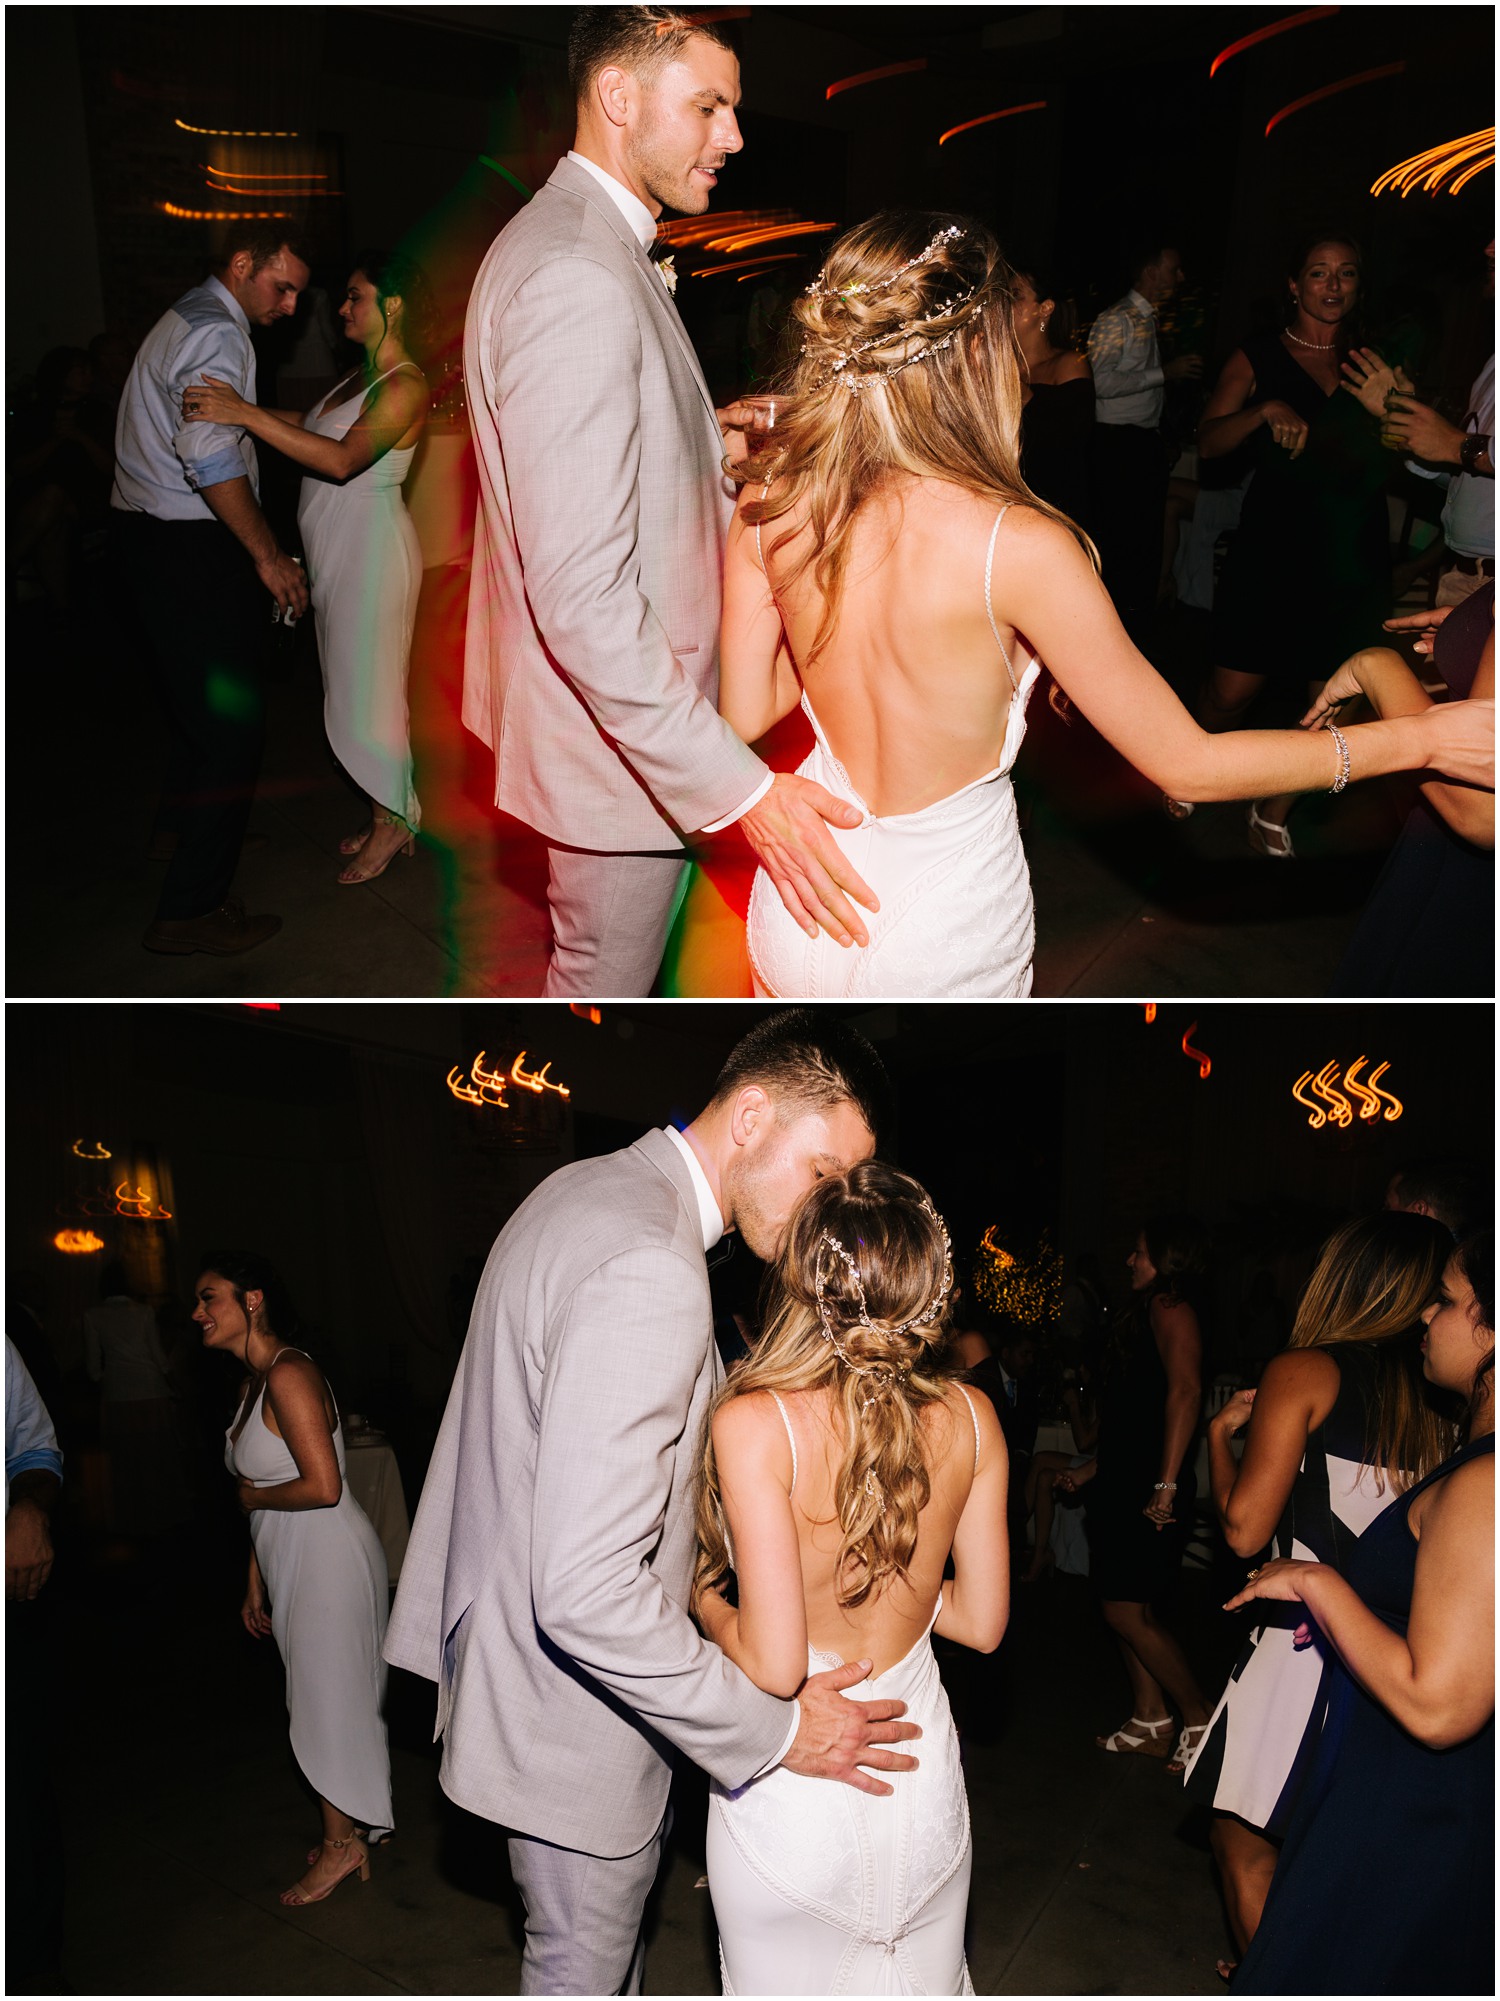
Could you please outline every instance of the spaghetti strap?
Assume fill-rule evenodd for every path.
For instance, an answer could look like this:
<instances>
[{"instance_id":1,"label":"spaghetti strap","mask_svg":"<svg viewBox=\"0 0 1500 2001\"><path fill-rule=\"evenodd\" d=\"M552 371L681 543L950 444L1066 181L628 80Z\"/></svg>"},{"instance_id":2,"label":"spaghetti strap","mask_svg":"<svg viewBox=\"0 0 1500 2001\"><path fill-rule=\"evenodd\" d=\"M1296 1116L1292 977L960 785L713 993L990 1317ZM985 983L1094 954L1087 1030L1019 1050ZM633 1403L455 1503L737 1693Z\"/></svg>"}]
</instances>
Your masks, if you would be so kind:
<instances>
[{"instance_id":1,"label":"spaghetti strap","mask_svg":"<svg viewBox=\"0 0 1500 2001\"><path fill-rule=\"evenodd\" d=\"M792 1485L788 1492L790 1496L795 1490L798 1468L798 1459L795 1439L787 1410L780 1396L774 1391L769 1391L781 1414L791 1449L793 1469Z\"/></svg>"},{"instance_id":2,"label":"spaghetti strap","mask_svg":"<svg viewBox=\"0 0 1500 2001\"><path fill-rule=\"evenodd\" d=\"M957 1384L968 1407L975 1436L975 1450L974 1469L977 1473L980 1453L980 1432L976 1409L967 1390L962 1384Z\"/></svg>"},{"instance_id":3,"label":"spaghetti strap","mask_svg":"<svg viewBox=\"0 0 1500 2001\"><path fill-rule=\"evenodd\" d=\"M1018 686L1009 654L1001 639L994 615L991 597L991 580L993 560L999 528L1009 507L1007 502L1000 510L993 525L987 551L984 578L984 593L986 610L992 633L1005 663L1014 695Z\"/></svg>"}]
</instances>

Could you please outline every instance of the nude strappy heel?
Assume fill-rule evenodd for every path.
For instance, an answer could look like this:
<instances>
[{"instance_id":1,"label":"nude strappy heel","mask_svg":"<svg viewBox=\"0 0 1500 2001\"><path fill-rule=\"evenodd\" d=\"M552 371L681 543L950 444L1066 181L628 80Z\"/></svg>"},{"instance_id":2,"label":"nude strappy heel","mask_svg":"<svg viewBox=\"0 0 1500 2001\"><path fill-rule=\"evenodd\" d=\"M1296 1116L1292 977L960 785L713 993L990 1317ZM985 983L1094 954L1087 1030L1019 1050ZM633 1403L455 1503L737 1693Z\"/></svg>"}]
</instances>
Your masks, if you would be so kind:
<instances>
[{"instance_id":1,"label":"nude strappy heel","mask_svg":"<svg viewBox=\"0 0 1500 2001\"><path fill-rule=\"evenodd\" d=\"M325 1900L340 1883L357 1871L361 1882L366 1882L370 1879L369 1853L352 1833L343 1839L325 1837L321 1849L352 1850L340 1872L325 1888L311 1893L303 1892L300 1883L280 1893L280 1901L284 1906L297 1907Z\"/></svg>"}]
</instances>

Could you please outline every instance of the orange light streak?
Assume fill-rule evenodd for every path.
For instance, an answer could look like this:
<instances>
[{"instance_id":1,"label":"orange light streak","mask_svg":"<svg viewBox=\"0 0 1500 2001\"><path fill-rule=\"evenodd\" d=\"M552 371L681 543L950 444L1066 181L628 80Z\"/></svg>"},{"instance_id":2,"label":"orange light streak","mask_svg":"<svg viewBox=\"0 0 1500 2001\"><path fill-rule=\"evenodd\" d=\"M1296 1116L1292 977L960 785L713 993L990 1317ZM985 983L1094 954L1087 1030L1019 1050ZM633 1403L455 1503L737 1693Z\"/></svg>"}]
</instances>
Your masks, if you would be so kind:
<instances>
[{"instance_id":1,"label":"orange light streak","mask_svg":"<svg viewBox=\"0 0 1500 2001\"><path fill-rule=\"evenodd\" d=\"M92 1152L86 1151L86 1142L81 1138L74 1142L71 1149L74 1155L82 1159L95 1161L109 1159L113 1156L101 1140L96 1140L94 1144L96 1150Z\"/></svg>"},{"instance_id":2,"label":"orange light streak","mask_svg":"<svg viewBox=\"0 0 1500 2001\"><path fill-rule=\"evenodd\" d=\"M1310 1087L1313 1081L1313 1072L1304 1071L1292 1088L1292 1096L1310 1113L1308 1124L1315 1131L1327 1123L1327 1112L1313 1099L1303 1094L1305 1087Z\"/></svg>"},{"instance_id":3,"label":"orange light streak","mask_svg":"<svg viewBox=\"0 0 1500 2001\"><path fill-rule=\"evenodd\" d=\"M1315 103L1353 87L1403 73L1407 67L1404 60L1374 68L1327 85L1290 103L1275 114L1266 125L1264 135L1268 136L1278 124L1293 114Z\"/></svg>"},{"instance_id":4,"label":"orange light streak","mask_svg":"<svg viewBox=\"0 0 1500 2001\"><path fill-rule=\"evenodd\" d=\"M1365 1055L1361 1055L1349 1067L1343 1079L1343 1089L1360 1104L1359 1118L1364 1121L1379 1120L1381 1109L1381 1097L1358 1078L1358 1073L1368 1060Z\"/></svg>"},{"instance_id":5,"label":"orange light streak","mask_svg":"<svg viewBox=\"0 0 1500 2001\"><path fill-rule=\"evenodd\" d=\"M86 1254L104 1250L104 1241L93 1232L85 1230L65 1230L57 1233L52 1241L56 1249L67 1254Z\"/></svg>"},{"instance_id":6,"label":"orange light streak","mask_svg":"<svg viewBox=\"0 0 1500 2001\"><path fill-rule=\"evenodd\" d=\"M205 172L222 178L232 174L234 178L246 180L269 181L325 180L328 174L309 171L289 174L265 174L245 172L233 169L222 169L205 162L199 162L200 168Z\"/></svg>"},{"instance_id":7,"label":"orange light streak","mask_svg":"<svg viewBox=\"0 0 1500 2001\"><path fill-rule=\"evenodd\" d=\"M1316 20L1337 14L1340 10L1336 7L1323 7L1304 11L1260 28L1228 46L1217 55L1210 66L1211 78L1223 64L1236 55L1283 32Z\"/></svg>"},{"instance_id":8,"label":"orange light streak","mask_svg":"<svg viewBox=\"0 0 1500 2001\"><path fill-rule=\"evenodd\" d=\"M706 243L710 238L730 232L777 223L793 223L801 219L798 211L792 208L721 211L707 218L689 217L659 226L656 241L677 248Z\"/></svg>"},{"instance_id":9,"label":"orange light streak","mask_svg":"<svg viewBox=\"0 0 1500 2001\"><path fill-rule=\"evenodd\" d=\"M749 7L719 9L707 11L697 11L659 23L656 28L657 35L673 32L684 20L696 28L722 21L748 18L752 11Z\"/></svg>"},{"instance_id":10,"label":"orange light streak","mask_svg":"<svg viewBox=\"0 0 1500 2001\"><path fill-rule=\"evenodd\" d=\"M181 130L201 136L218 136L285 139L301 137L297 131L263 131L233 130L222 128L204 128L189 124L175 117L173 123Z\"/></svg>"},{"instance_id":11,"label":"orange light streak","mask_svg":"<svg viewBox=\"0 0 1500 2001\"><path fill-rule=\"evenodd\" d=\"M1328 1104L1330 1122L1342 1128L1352 1123L1353 1112L1349 1101L1337 1087L1340 1066L1337 1059L1332 1059L1313 1077L1310 1087L1314 1094Z\"/></svg>"},{"instance_id":12,"label":"orange light streak","mask_svg":"<svg viewBox=\"0 0 1500 2001\"><path fill-rule=\"evenodd\" d=\"M291 211L205 211L185 208L164 200L160 205L165 214L181 219L204 220L291 219Z\"/></svg>"},{"instance_id":13,"label":"orange light streak","mask_svg":"<svg viewBox=\"0 0 1500 2001\"><path fill-rule=\"evenodd\" d=\"M206 182L210 192L222 194L227 193L248 197L271 198L303 197L308 199L323 198L341 198L342 190L318 189L307 187L297 187L286 189L263 189L242 186L227 182Z\"/></svg>"},{"instance_id":14,"label":"orange light streak","mask_svg":"<svg viewBox=\"0 0 1500 2001\"><path fill-rule=\"evenodd\" d=\"M1156 1020L1158 1008L1158 1003L1143 1003L1145 1023L1150 1024Z\"/></svg>"},{"instance_id":15,"label":"orange light streak","mask_svg":"<svg viewBox=\"0 0 1500 2001\"><path fill-rule=\"evenodd\" d=\"M1431 148L1402 162L1379 177L1369 190L1373 196L1395 188L1404 198L1419 187L1433 196L1440 191L1444 178L1451 173L1457 174L1447 192L1455 195L1476 175L1493 167L1495 160L1495 128L1493 126Z\"/></svg>"},{"instance_id":16,"label":"orange light streak","mask_svg":"<svg viewBox=\"0 0 1500 2001\"><path fill-rule=\"evenodd\" d=\"M733 252L754 248L760 245L789 238L831 232L839 226L833 222L805 222L775 226L747 232L741 235L713 238L704 247L712 251Z\"/></svg>"},{"instance_id":17,"label":"orange light streak","mask_svg":"<svg viewBox=\"0 0 1500 2001\"><path fill-rule=\"evenodd\" d=\"M940 146L956 135L974 128L1019 114L1046 108L1047 100L1040 100L1011 107L967 121L951 128L940 136L938 142Z\"/></svg>"},{"instance_id":18,"label":"orange light streak","mask_svg":"<svg viewBox=\"0 0 1500 2001\"><path fill-rule=\"evenodd\" d=\"M837 95L860 86L899 75L925 71L928 66L927 59L923 58L896 63L846 77L828 86L825 92L825 102Z\"/></svg>"},{"instance_id":19,"label":"orange light streak","mask_svg":"<svg viewBox=\"0 0 1500 2001\"><path fill-rule=\"evenodd\" d=\"M782 253L776 255L738 260L730 263L708 268L691 274L695 278L702 279L735 273L742 273L746 276L751 276L776 264L788 261L798 261L798 253Z\"/></svg>"},{"instance_id":20,"label":"orange light streak","mask_svg":"<svg viewBox=\"0 0 1500 2001\"><path fill-rule=\"evenodd\" d=\"M1404 1109L1404 1103L1392 1093L1381 1087L1380 1080L1390 1067L1388 1061L1383 1063L1369 1075L1368 1086L1387 1104L1382 1117L1387 1122L1394 1122L1402 1116Z\"/></svg>"},{"instance_id":21,"label":"orange light streak","mask_svg":"<svg viewBox=\"0 0 1500 2001\"><path fill-rule=\"evenodd\" d=\"M1207 1054L1191 1044L1190 1039L1197 1027L1197 1023L1193 1020L1182 1037L1181 1046L1184 1055L1198 1063L1200 1080L1206 1080L1210 1075L1212 1066L1211 1061Z\"/></svg>"},{"instance_id":22,"label":"orange light streak","mask_svg":"<svg viewBox=\"0 0 1500 2001\"><path fill-rule=\"evenodd\" d=\"M589 1022L594 1025L600 1025L602 1021L601 1011L595 1006L578 1003L569 1003L569 1011L576 1016Z\"/></svg>"}]
</instances>

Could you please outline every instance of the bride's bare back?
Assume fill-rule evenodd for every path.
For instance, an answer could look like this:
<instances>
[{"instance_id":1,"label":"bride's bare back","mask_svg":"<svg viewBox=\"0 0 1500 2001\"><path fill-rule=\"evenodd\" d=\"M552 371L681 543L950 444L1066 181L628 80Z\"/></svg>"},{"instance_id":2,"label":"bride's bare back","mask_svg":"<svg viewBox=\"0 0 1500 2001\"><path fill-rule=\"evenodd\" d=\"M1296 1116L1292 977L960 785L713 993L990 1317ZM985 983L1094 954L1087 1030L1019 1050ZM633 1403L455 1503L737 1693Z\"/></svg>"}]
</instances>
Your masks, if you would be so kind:
<instances>
[{"instance_id":1,"label":"bride's bare back","mask_svg":"<svg viewBox=\"0 0 1500 2001\"><path fill-rule=\"evenodd\" d=\"M986 558L999 507L946 482L894 475L886 488L863 507L852 531L851 554L834 630L821 652L808 664L825 608L811 565L792 587L784 581L805 546L805 531L779 552L774 545L797 517L783 517L762 527L761 541L790 651L828 741L866 805L879 816L918 811L992 771L1003 744L1014 686L984 605ZM755 534L737 514L725 563L726 665L723 711L739 729L729 634L731 619L767 605L766 583L758 566ZM995 622L1018 684L1031 657L995 602ZM1003 544L1009 523L1002 521L998 541Z\"/></svg>"}]
</instances>

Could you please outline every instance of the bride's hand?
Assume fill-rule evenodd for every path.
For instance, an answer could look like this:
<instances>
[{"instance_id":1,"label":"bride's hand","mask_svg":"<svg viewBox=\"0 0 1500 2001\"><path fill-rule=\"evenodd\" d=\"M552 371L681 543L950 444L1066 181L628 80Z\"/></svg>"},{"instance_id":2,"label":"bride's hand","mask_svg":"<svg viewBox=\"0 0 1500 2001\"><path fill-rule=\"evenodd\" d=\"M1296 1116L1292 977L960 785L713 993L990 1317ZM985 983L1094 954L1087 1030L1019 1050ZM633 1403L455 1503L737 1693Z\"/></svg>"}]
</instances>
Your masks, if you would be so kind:
<instances>
[{"instance_id":1,"label":"bride's hand","mask_svg":"<svg viewBox=\"0 0 1500 2001\"><path fill-rule=\"evenodd\" d=\"M219 379L207 375L200 381L188 385L183 394L183 416L189 421L236 425L244 425L251 408L228 384Z\"/></svg>"},{"instance_id":2,"label":"bride's hand","mask_svg":"<svg viewBox=\"0 0 1500 2001\"><path fill-rule=\"evenodd\" d=\"M869 1702L851 1700L840 1692L867 1678L872 1664L862 1660L809 1676L797 1694L800 1714L797 1735L781 1764L787 1769L804 1776L834 1779L875 1795L890 1794L894 1789L861 1767L890 1771L915 1770L917 1759L882 1747L920 1737L920 1726L903 1720L906 1704L893 1700Z\"/></svg>"}]
</instances>

